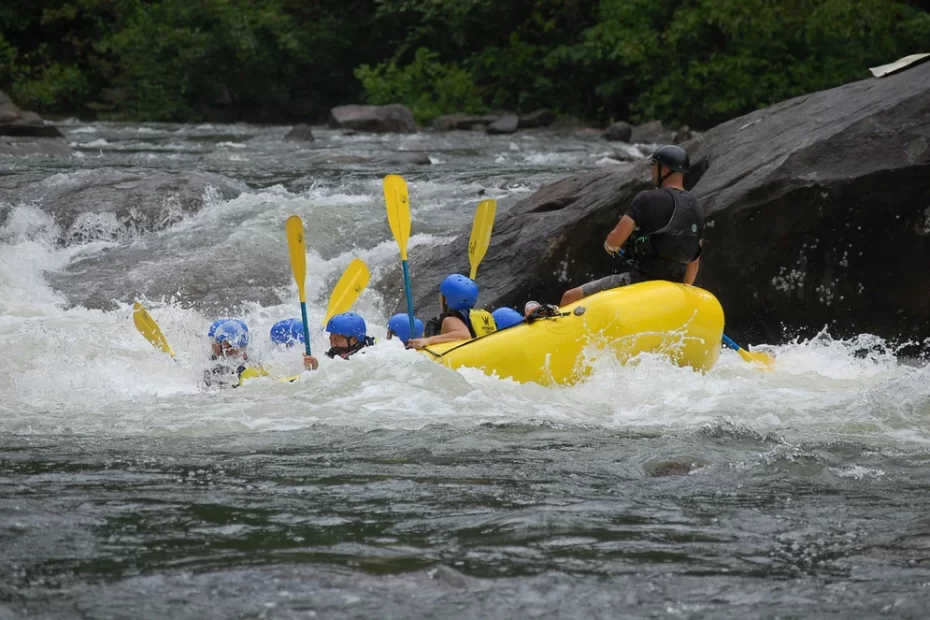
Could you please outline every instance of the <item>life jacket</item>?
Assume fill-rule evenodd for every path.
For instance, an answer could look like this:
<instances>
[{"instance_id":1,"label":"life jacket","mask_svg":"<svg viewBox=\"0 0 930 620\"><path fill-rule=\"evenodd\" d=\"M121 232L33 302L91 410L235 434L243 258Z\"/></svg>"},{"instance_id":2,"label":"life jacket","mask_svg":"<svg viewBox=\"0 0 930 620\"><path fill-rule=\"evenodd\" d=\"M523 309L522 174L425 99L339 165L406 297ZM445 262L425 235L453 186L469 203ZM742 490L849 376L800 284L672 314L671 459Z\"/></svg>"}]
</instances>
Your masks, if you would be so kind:
<instances>
[{"instance_id":1,"label":"life jacket","mask_svg":"<svg viewBox=\"0 0 930 620\"><path fill-rule=\"evenodd\" d=\"M686 266L700 255L700 245L703 229L703 212L697 202L688 192L669 188L662 188L669 192L674 204L673 211L668 223L662 228L648 234L636 229L626 243L626 255L636 267L649 279L657 279L683 282Z\"/></svg>"},{"instance_id":2,"label":"life jacket","mask_svg":"<svg viewBox=\"0 0 930 620\"><path fill-rule=\"evenodd\" d=\"M343 359L348 359L363 348L376 344L374 338L366 337L365 338L348 347L333 347L324 354L330 358L339 357Z\"/></svg>"},{"instance_id":3,"label":"life jacket","mask_svg":"<svg viewBox=\"0 0 930 620\"><path fill-rule=\"evenodd\" d=\"M267 376L268 372L261 365L252 365L240 362L237 366L230 365L213 354L211 361L218 362L211 369L204 371L204 382L207 386L230 387L239 387L245 379Z\"/></svg>"},{"instance_id":4,"label":"life jacket","mask_svg":"<svg viewBox=\"0 0 930 620\"><path fill-rule=\"evenodd\" d=\"M460 318L467 325L471 337L475 338L488 335L497 331L496 323L491 313L485 310L471 309L472 310L451 311L447 313L440 315L439 320L440 325L445 318L450 317Z\"/></svg>"}]
</instances>

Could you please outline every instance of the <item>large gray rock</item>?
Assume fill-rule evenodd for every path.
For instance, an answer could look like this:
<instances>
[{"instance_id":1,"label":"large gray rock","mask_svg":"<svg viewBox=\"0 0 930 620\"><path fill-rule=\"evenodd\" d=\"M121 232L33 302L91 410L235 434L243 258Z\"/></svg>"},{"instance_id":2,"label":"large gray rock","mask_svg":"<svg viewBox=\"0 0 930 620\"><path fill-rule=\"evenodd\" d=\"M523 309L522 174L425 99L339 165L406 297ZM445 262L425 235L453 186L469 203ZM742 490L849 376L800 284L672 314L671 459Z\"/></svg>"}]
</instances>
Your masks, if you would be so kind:
<instances>
[{"instance_id":1,"label":"large gray rock","mask_svg":"<svg viewBox=\"0 0 930 620\"><path fill-rule=\"evenodd\" d=\"M142 234L168 228L199 211L211 200L230 200L247 187L219 175L204 173L175 173L104 169L73 176L49 186L46 190L32 191L33 198L42 209L52 213L61 231L58 243L65 245L101 240L119 242L118 246L71 261L65 271L48 274L49 282L73 304L93 308L112 308L114 300L129 301L143 293L156 297L169 297L182 290L184 295L201 303L216 302L230 305L234 300L251 299L265 303L277 299L273 288L281 284L271 279L267 263L243 264L238 246L227 240L247 216L241 213L224 216L227 228L205 235L197 229L175 231L169 240L155 240ZM150 261L152 248L159 248L165 255L155 263ZM244 289L254 288L253 295Z\"/></svg>"},{"instance_id":2,"label":"large gray rock","mask_svg":"<svg viewBox=\"0 0 930 620\"><path fill-rule=\"evenodd\" d=\"M60 245L82 244L92 241L124 241L145 232L158 231L173 225L201 209L206 198L229 199L236 197L246 187L220 175L208 173L174 173L110 169L101 169L73 175L49 184L37 184L34 179L3 194L9 202L30 202L52 215L61 232L58 241Z\"/></svg>"},{"instance_id":3,"label":"large gray rock","mask_svg":"<svg viewBox=\"0 0 930 620\"><path fill-rule=\"evenodd\" d=\"M411 110L405 106L397 104L382 106L345 105L334 108L330 111L330 126L336 128L345 128L367 132L390 133L409 133L417 131L417 127Z\"/></svg>"},{"instance_id":4,"label":"large gray rock","mask_svg":"<svg viewBox=\"0 0 930 620\"><path fill-rule=\"evenodd\" d=\"M930 224L930 62L882 79L873 78L787 101L722 124L684 145L691 154L692 172L685 181L706 209L708 223L699 284L718 296L727 314L727 332L738 340L777 341L796 333L808 334L827 326L832 334L843 337L869 331L884 337L922 339L930 336ZM638 191L649 187L648 167L642 163L629 172L603 170L563 180L543 188L499 215L490 247L478 273L482 306L518 305L529 299L557 303L563 290L621 268L603 253L602 241ZM450 244L411 254L416 311L425 318L436 312L436 291L441 278L452 272L467 273L468 230ZM396 274L387 273L380 287L401 305Z\"/></svg>"},{"instance_id":5,"label":"large gray rock","mask_svg":"<svg viewBox=\"0 0 930 620\"><path fill-rule=\"evenodd\" d=\"M628 141L635 143L660 144L672 143L675 138L675 132L666 129L661 121L655 120L633 127Z\"/></svg>"},{"instance_id":6,"label":"large gray rock","mask_svg":"<svg viewBox=\"0 0 930 620\"><path fill-rule=\"evenodd\" d=\"M501 135L512 134L516 132L519 124L519 117L516 115L505 115L496 120L487 127L487 133L493 135Z\"/></svg>"},{"instance_id":7,"label":"large gray rock","mask_svg":"<svg viewBox=\"0 0 930 620\"><path fill-rule=\"evenodd\" d=\"M21 110L4 92L0 91L0 136L5 136L25 138L63 138L62 133L54 126L46 124L36 112ZM52 154L56 155L70 153L66 145L59 145L43 144L41 142L37 145L21 145L0 147L0 153L11 155L34 154Z\"/></svg>"},{"instance_id":8,"label":"large gray rock","mask_svg":"<svg viewBox=\"0 0 930 620\"><path fill-rule=\"evenodd\" d=\"M606 140L613 141L631 142L633 127L628 123L624 121L618 121L609 126L604 132L603 136Z\"/></svg>"},{"instance_id":9,"label":"large gray rock","mask_svg":"<svg viewBox=\"0 0 930 620\"><path fill-rule=\"evenodd\" d=\"M519 120L519 129L526 129L547 127L553 124L557 119L556 114L550 110L546 109L540 109L528 114L520 115Z\"/></svg>"},{"instance_id":10,"label":"large gray rock","mask_svg":"<svg viewBox=\"0 0 930 620\"><path fill-rule=\"evenodd\" d=\"M0 91L0 123L6 123L15 121L21 119L21 111L5 92Z\"/></svg>"}]
</instances>

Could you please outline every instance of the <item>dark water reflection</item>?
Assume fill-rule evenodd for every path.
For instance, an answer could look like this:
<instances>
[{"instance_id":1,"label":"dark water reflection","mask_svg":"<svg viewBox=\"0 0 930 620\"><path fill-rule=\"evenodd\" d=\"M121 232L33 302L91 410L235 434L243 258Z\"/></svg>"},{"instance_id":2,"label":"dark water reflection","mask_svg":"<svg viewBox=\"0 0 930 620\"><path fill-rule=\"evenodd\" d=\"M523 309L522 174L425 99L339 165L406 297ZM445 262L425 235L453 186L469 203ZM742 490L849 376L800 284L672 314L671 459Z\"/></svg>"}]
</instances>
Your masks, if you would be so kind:
<instances>
[{"instance_id":1,"label":"dark water reflection","mask_svg":"<svg viewBox=\"0 0 930 620\"><path fill-rule=\"evenodd\" d=\"M203 439L3 438L0 466L0 617L339 618L388 617L432 618L597 617L922 617L930 595L930 525L926 452L883 449L849 443L789 445L774 438L748 438L716 428L666 437L595 430L521 426L483 426L470 431L440 427L411 431L359 431L332 429Z\"/></svg>"}]
</instances>

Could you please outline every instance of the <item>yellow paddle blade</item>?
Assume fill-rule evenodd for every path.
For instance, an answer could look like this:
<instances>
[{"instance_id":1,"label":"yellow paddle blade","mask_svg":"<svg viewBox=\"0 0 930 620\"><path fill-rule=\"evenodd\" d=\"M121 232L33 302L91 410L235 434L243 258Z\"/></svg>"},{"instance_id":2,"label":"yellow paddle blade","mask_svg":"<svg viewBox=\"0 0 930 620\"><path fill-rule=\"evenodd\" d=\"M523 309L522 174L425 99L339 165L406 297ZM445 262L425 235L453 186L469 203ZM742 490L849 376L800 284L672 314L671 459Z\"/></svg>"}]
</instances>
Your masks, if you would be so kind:
<instances>
[{"instance_id":1,"label":"yellow paddle blade","mask_svg":"<svg viewBox=\"0 0 930 620\"><path fill-rule=\"evenodd\" d=\"M134 308L133 319L134 323L137 329L152 345L173 357L175 353L167 342L159 326L144 307L137 300L132 307Z\"/></svg>"},{"instance_id":2,"label":"yellow paddle blade","mask_svg":"<svg viewBox=\"0 0 930 620\"><path fill-rule=\"evenodd\" d=\"M324 327L334 315L349 311L361 293L367 286L370 280L370 273L365 263L360 258L355 258L349 264L331 293L326 315L323 321Z\"/></svg>"},{"instance_id":3,"label":"yellow paddle blade","mask_svg":"<svg viewBox=\"0 0 930 620\"><path fill-rule=\"evenodd\" d=\"M407 186L403 178L397 175L387 175L384 180L384 192L388 219L392 233L399 246L402 260L407 260L407 247L410 235L411 221L408 191Z\"/></svg>"},{"instance_id":4,"label":"yellow paddle blade","mask_svg":"<svg viewBox=\"0 0 930 620\"><path fill-rule=\"evenodd\" d=\"M775 363L775 359L771 356L763 352L751 352L743 348L739 348L738 353L744 361L762 366L766 369L772 369Z\"/></svg>"},{"instance_id":5,"label":"yellow paddle blade","mask_svg":"<svg viewBox=\"0 0 930 620\"><path fill-rule=\"evenodd\" d=\"M288 218L285 226L288 244L290 262L293 275L297 284L299 299L301 303L305 302L306 252L303 223L299 216L293 215Z\"/></svg>"},{"instance_id":6,"label":"yellow paddle blade","mask_svg":"<svg viewBox=\"0 0 930 620\"><path fill-rule=\"evenodd\" d=\"M471 267L470 278L475 281L478 267L483 259L489 246L497 205L495 199L480 201L475 213L468 249L469 260Z\"/></svg>"}]
</instances>

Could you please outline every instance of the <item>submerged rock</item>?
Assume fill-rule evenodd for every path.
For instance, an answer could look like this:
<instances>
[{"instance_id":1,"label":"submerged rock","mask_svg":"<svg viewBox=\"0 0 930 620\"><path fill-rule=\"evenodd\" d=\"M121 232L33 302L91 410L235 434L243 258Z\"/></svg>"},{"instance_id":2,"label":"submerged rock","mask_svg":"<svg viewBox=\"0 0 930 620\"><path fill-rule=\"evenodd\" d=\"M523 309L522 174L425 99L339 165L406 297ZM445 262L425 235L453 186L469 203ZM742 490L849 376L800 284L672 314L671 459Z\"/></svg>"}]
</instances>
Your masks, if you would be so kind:
<instances>
[{"instance_id":1,"label":"submerged rock","mask_svg":"<svg viewBox=\"0 0 930 620\"><path fill-rule=\"evenodd\" d=\"M197 239L185 246L178 246L157 261L151 261L145 242L128 243L144 234L166 229L197 212L210 200L230 200L246 188L220 176L206 173L170 173L143 171L94 170L55 180L44 193L34 195L40 208L51 213L61 230L58 242L63 245L82 244L93 241L112 241L121 245L72 261L65 271L47 274L50 283L64 294L72 304L93 308L111 308L114 300L129 301L143 292L153 296L172 296L181 292L198 301L226 301L245 293L244 274L250 269L263 269L262 265L243 265L236 243L217 241L217 233L202 237L195 229L179 236ZM222 234L233 235L240 222L232 215L227 217L229 224ZM197 276L189 273L201 254ZM270 279L264 299L272 299ZM268 278L263 274L254 280L262 282Z\"/></svg>"},{"instance_id":2,"label":"submerged rock","mask_svg":"<svg viewBox=\"0 0 930 620\"><path fill-rule=\"evenodd\" d=\"M453 114L436 118L433 122L433 128L440 131L466 130L464 131L479 129L483 130L501 118L499 115L477 115Z\"/></svg>"},{"instance_id":3,"label":"submerged rock","mask_svg":"<svg viewBox=\"0 0 930 620\"><path fill-rule=\"evenodd\" d=\"M223 176L207 173L174 173L104 169L76 172L47 179L37 186L34 180L10 191L8 200L15 202L28 202L51 214L60 230L59 244L64 246L99 241L123 241L142 233L159 231L175 224L191 214L199 211L208 199L228 200L238 195L245 188Z\"/></svg>"},{"instance_id":4,"label":"submerged rock","mask_svg":"<svg viewBox=\"0 0 930 620\"><path fill-rule=\"evenodd\" d=\"M692 171L685 181L707 211L705 248L698 283L718 296L727 314L727 333L742 343L779 341L799 331L809 333L827 326L838 337L870 332L884 337L927 338L930 332L930 234L930 62L881 79L873 78L790 100L721 124L685 145L691 155ZM648 165L638 164L629 172L609 168L549 184L509 209L500 208L490 247L478 273L481 306L521 305L528 299L556 303L565 289L623 268L603 252L602 241L638 191L649 187ZM450 244L410 253L415 306L422 317L435 315L437 285L448 272L468 273L468 228ZM380 288L402 306L397 274L386 273Z\"/></svg>"},{"instance_id":5,"label":"submerged rock","mask_svg":"<svg viewBox=\"0 0 930 620\"><path fill-rule=\"evenodd\" d=\"M311 127L305 124L300 124L293 127L284 137L284 141L313 142L315 139Z\"/></svg>"}]
</instances>

